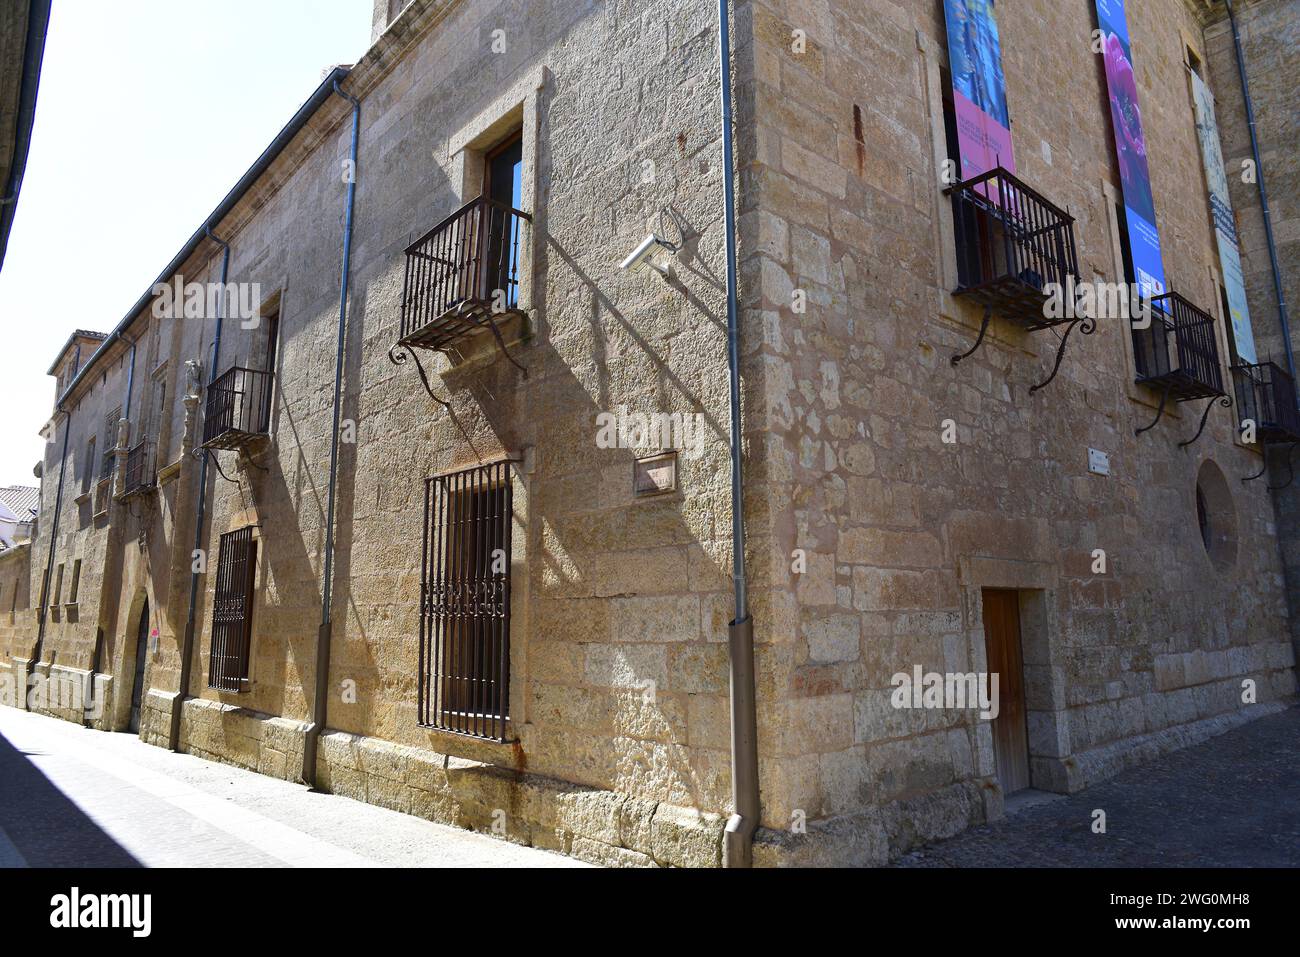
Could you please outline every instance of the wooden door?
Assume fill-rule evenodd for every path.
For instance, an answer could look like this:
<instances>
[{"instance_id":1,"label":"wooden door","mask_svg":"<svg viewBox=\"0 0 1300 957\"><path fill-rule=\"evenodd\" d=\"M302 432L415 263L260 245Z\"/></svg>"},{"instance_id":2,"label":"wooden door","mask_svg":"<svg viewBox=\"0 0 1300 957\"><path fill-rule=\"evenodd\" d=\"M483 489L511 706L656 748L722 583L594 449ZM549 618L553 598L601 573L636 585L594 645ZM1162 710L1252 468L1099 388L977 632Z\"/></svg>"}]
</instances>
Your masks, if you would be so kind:
<instances>
[{"instance_id":1,"label":"wooden door","mask_svg":"<svg viewBox=\"0 0 1300 957\"><path fill-rule=\"evenodd\" d=\"M998 674L998 716L991 722L998 779L1006 795L1029 787L1029 761L1018 594L1014 591L987 589L983 591L983 617L989 674Z\"/></svg>"}]
</instances>

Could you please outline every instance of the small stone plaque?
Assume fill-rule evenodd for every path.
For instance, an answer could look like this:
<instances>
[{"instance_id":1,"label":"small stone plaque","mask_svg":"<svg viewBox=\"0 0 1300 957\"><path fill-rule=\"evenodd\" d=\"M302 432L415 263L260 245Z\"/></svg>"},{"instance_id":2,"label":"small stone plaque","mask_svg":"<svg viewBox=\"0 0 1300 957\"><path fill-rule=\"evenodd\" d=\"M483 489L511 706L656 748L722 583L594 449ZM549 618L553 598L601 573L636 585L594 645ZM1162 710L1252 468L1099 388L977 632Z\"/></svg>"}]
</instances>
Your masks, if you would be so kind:
<instances>
[{"instance_id":1,"label":"small stone plaque","mask_svg":"<svg viewBox=\"0 0 1300 957\"><path fill-rule=\"evenodd\" d=\"M1098 450L1089 448L1088 455L1089 471L1093 474L1104 476L1110 475L1110 463L1108 454Z\"/></svg>"},{"instance_id":2,"label":"small stone plaque","mask_svg":"<svg viewBox=\"0 0 1300 957\"><path fill-rule=\"evenodd\" d=\"M637 498L666 494L677 490L677 466L678 458L676 450L636 459L634 465L634 493Z\"/></svg>"}]
</instances>

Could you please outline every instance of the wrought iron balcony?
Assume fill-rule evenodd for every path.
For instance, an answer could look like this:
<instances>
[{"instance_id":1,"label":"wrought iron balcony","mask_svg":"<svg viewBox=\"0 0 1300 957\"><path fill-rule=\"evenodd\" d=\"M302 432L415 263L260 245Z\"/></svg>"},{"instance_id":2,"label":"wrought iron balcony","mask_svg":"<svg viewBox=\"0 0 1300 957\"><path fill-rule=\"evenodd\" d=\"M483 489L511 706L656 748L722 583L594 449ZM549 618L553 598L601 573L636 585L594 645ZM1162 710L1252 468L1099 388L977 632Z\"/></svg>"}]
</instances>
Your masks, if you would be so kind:
<instances>
[{"instance_id":1,"label":"wrought iron balcony","mask_svg":"<svg viewBox=\"0 0 1300 957\"><path fill-rule=\"evenodd\" d=\"M1232 367L1239 415L1239 419L1254 421L1256 438L1263 443L1300 442L1300 410L1297 406L1294 380L1287 372L1272 362L1263 362L1254 364L1243 364Z\"/></svg>"},{"instance_id":2,"label":"wrought iron balcony","mask_svg":"<svg viewBox=\"0 0 1300 957\"><path fill-rule=\"evenodd\" d=\"M1243 437L1250 437L1244 428L1247 422L1253 423L1253 441L1259 445L1263 458L1262 466L1255 474L1242 478L1243 483L1262 478L1270 470L1270 447L1286 445L1282 458L1288 473L1285 482L1277 486L1269 485L1270 490L1280 490L1290 485L1294 478L1292 455L1295 445L1300 443L1300 415L1293 377L1276 364L1267 361L1253 364L1239 364L1232 369Z\"/></svg>"},{"instance_id":3,"label":"wrought iron balcony","mask_svg":"<svg viewBox=\"0 0 1300 957\"><path fill-rule=\"evenodd\" d=\"M531 223L531 215L482 196L464 205L407 248L399 341L389 356L398 365L406 360L400 351L415 348L444 351L456 343L487 329L492 332L505 357L509 358L498 323L507 316L519 313L520 262L524 226Z\"/></svg>"},{"instance_id":4,"label":"wrought iron balcony","mask_svg":"<svg viewBox=\"0 0 1300 957\"><path fill-rule=\"evenodd\" d=\"M959 284L953 295L969 298L1027 329L1035 330L1077 320L1047 315L1052 285L1063 291L1078 284L1078 257L1074 234L1074 218L1001 167L950 187L946 192L952 197Z\"/></svg>"},{"instance_id":5,"label":"wrought iron balcony","mask_svg":"<svg viewBox=\"0 0 1300 957\"><path fill-rule=\"evenodd\" d=\"M1151 300L1151 321L1146 328L1132 330L1137 383L1161 391L1161 400L1155 420L1151 424L1135 431L1140 434L1154 427L1159 421L1170 398L1179 403L1205 398L1209 398L1196 435L1179 447L1189 445L1201 435L1210 409L1217 399L1227 408L1233 403L1224 391L1213 317L1179 294L1170 292Z\"/></svg>"},{"instance_id":6,"label":"wrought iron balcony","mask_svg":"<svg viewBox=\"0 0 1300 957\"><path fill-rule=\"evenodd\" d=\"M124 497L143 493L153 488L156 481L154 443L146 441L138 444L127 452L124 473Z\"/></svg>"},{"instance_id":7,"label":"wrought iron balcony","mask_svg":"<svg viewBox=\"0 0 1300 957\"><path fill-rule=\"evenodd\" d=\"M952 197L954 232L958 269L958 285L953 294L983 304L984 314L978 337L968 352L950 357L954 367L981 347L994 312L1029 331L1069 324L1060 340L1053 369L1046 379L1030 388L1031 394L1047 386L1059 371L1070 334L1077 325L1085 336L1095 331L1095 319L1075 312L1068 301L1078 284L1078 256L1074 233L1074 218L1001 167L955 185L945 191Z\"/></svg>"},{"instance_id":8,"label":"wrought iron balcony","mask_svg":"<svg viewBox=\"0 0 1300 957\"><path fill-rule=\"evenodd\" d=\"M256 437L267 434L269 429L270 403L273 379L272 373L240 367L232 367L209 386L206 399L202 449L239 449Z\"/></svg>"},{"instance_id":9,"label":"wrought iron balcony","mask_svg":"<svg viewBox=\"0 0 1300 957\"><path fill-rule=\"evenodd\" d=\"M1167 293L1152 300L1151 321L1147 328L1133 330L1137 382L1158 389L1167 389L1171 397L1178 401L1221 395L1224 391L1214 327L1215 318L1176 293Z\"/></svg>"}]
</instances>

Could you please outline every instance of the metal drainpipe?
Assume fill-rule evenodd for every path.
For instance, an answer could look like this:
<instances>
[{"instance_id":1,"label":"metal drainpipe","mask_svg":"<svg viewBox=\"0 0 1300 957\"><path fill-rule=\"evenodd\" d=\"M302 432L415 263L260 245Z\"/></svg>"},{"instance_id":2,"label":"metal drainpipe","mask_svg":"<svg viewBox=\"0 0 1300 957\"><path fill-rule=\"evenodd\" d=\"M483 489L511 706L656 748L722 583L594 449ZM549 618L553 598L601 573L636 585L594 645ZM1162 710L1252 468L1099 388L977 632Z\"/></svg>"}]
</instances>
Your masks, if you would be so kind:
<instances>
[{"instance_id":1,"label":"metal drainpipe","mask_svg":"<svg viewBox=\"0 0 1300 957\"><path fill-rule=\"evenodd\" d=\"M61 401L56 404L56 413L62 413L65 417L65 432L60 464L59 478L55 500L55 507L49 532L50 538L46 565L43 575L41 593L42 597L38 627L38 635L33 657L33 667L41 661L47 621L50 596L49 586L56 552L56 545L65 481L66 462L72 423L72 414L64 409ZM24 688L24 707L26 707L26 692Z\"/></svg>"},{"instance_id":2,"label":"metal drainpipe","mask_svg":"<svg viewBox=\"0 0 1300 957\"><path fill-rule=\"evenodd\" d=\"M130 355L127 380L126 385L126 395L123 404L124 411L123 418L129 421L131 410L134 375L136 360L137 340L132 340L130 346ZM128 444L130 440L128 436Z\"/></svg>"},{"instance_id":3,"label":"metal drainpipe","mask_svg":"<svg viewBox=\"0 0 1300 957\"><path fill-rule=\"evenodd\" d=\"M735 188L733 162L733 132L728 0L719 0L720 42L720 63L727 286L727 334L730 394L733 578L734 584L735 618L729 625L729 636L732 784L734 810L725 827L724 864L728 868L752 866L752 841L760 819L753 622L748 610L743 505L743 460L739 368L737 266L735 230Z\"/></svg>"},{"instance_id":4,"label":"metal drainpipe","mask_svg":"<svg viewBox=\"0 0 1300 957\"><path fill-rule=\"evenodd\" d=\"M1294 383L1296 377L1296 369L1290 334L1286 298L1278 259L1262 162L1259 147L1252 101L1242 45L1232 0L1225 0L1232 31L1250 138L1263 217L1267 246L1269 253L1288 371Z\"/></svg>"},{"instance_id":5,"label":"metal drainpipe","mask_svg":"<svg viewBox=\"0 0 1300 957\"><path fill-rule=\"evenodd\" d=\"M195 619L200 573L192 570L186 625L183 637L180 675L178 695L172 709L169 734L169 750L178 751L183 706L189 695L195 632ZM216 324L209 365L208 388L216 381L223 325L225 300L224 290L227 284L230 255L230 245L216 236L209 228L205 228L206 236L223 249L220 283L224 293L219 297ZM196 514L194 551L203 549L208 469L208 453L201 453ZM195 434L201 436L200 423L195 421Z\"/></svg>"},{"instance_id":6,"label":"metal drainpipe","mask_svg":"<svg viewBox=\"0 0 1300 957\"><path fill-rule=\"evenodd\" d=\"M317 640L315 685L310 722L305 732L302 781L310 787L315 787L318 743L327 719L328 686L332 629L332 586L334 542L334 522L338 461L342 379L349 289L350 265L356 183L358 176L358 152L360 117L360 101L343 91L335 79L333 91L352 105L351 162L346 202L337 340L329 482L327 495L326 538L323 575L321 620Z\"/></svg>"}]
</instances>

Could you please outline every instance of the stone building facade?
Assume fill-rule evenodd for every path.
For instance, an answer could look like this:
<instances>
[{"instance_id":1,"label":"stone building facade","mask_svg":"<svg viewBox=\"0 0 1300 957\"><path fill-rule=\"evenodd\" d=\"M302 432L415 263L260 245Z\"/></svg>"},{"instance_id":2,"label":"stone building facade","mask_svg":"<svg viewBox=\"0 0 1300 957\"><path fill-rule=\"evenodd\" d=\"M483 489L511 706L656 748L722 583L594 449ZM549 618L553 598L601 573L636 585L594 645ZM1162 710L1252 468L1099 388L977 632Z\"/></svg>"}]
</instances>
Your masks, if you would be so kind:
<instances>
[{"instance_id":1,"label":"stone building facade","mask_svg":"<svg viewBox=\"0 0 1300 957\"><path fill-rule=\"evenodd\" d=\"M33 605L0 667L78 684L102 704L89 719L55 699L36 709L443 822L611 864L719 865L733 796L728 627L733 610L723 150L715 5L674 0L565 4L377 0L375 43L356 65L335 70L119 325L61 385L42 472L42 509L31 560ZM917 0L744 0L733 5L745 524L754 632L761 818L754 863L881 863L916 844L1000 815L1009 790L993 725L968 708L895 708L896 675L990 673L993 612L1018 622L1016 690L1027 785L1070 793L1147 758L1280 708L1296 692L1286 587L1292 511L1261 482L1241 483L1261 459L1217 405L1191 445L1204 403L1180 403L1144 433L1160 393L1135 381L1134 337L1119 319L1071 337L1048 388L1063 330L1027 331L995 314L977 351L981 310L961 295L945 110L947 51L943 5ZM1090 5L1032 4L1033 16L1001 15L1002 56L1021 178L1072 217L1081 280L1123 281L1119 182ZM1153 0L1128 11L1170 286L1213 315L1220 374L1232 377L1185 62L1193 50L1219 96L1228 156L1238 155L1216 7L1189 0ZM1244 243L1260 341L1273 331L1255 246ZM658 268L619 269L648 231L662 238ZM220 306L183 304L189 283L235 290ZM1250 15L1296 19L1293 4L1259 0ZM430 324L427 309L451 297L460 305Z\"/></svg>"}]
</instances>

